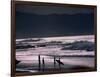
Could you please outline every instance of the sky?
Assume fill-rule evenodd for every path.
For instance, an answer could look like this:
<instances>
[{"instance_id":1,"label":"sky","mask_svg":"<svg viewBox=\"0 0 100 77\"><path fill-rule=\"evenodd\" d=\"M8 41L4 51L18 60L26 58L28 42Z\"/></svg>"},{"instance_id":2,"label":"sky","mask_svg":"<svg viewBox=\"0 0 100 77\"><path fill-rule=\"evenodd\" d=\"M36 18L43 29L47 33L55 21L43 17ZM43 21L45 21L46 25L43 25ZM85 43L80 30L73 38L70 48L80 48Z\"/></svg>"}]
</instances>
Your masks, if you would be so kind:
<instances>
[{"instance_id":1,"label":"sky","mask_svg":"<svg viewBox=\"0 0 100 77\"><path fill-rule=\"evenodd\" d=\"M48 6L38 6L22 5L16 5L16 18L15 16L16 24L16 38L29 38L33 37L31 38L42 37L49 37L66 36L83 35L93 35L94 33L94 13L93 15L94 10L90 8L78 8L72 7L74 8L68 7L58 7L50 6L52 7Z\"/></svg>"}]
</instances>

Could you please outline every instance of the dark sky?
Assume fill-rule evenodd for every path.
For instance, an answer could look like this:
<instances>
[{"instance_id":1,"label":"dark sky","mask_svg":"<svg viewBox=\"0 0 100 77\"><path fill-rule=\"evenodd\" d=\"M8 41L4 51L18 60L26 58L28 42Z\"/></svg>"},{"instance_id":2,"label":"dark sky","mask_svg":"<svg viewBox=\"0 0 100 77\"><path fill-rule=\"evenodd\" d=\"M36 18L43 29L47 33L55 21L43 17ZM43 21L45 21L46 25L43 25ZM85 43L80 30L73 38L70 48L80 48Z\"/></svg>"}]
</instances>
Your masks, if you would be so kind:
<instances>
[{"instance_id":1,"label":"dark sky","mask_svg":"<svg viewBox=\"0 0 100 77\"><path fill-rule=\"evenodd\" d=\"M90 34L89 35L94 33L93 25L94 20L93 9L85 8L72 8L58 7L42 6L37 6L21 5L16 5L16 38L22 38L39 37L50 37L48 36L52 37L55 36L53 37L59 36L82 35L86 35Z\"/></svg>"}]
</instances>

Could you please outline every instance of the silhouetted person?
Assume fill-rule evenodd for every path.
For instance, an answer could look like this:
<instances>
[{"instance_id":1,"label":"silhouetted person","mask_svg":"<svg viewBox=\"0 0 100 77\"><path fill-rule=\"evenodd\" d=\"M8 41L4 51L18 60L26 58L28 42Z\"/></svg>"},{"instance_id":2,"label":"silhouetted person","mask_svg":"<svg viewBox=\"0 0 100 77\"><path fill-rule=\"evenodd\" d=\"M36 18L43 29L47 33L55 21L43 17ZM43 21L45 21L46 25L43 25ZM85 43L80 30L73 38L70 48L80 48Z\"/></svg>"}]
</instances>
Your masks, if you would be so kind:
<instances>
[{"instance_id":1,"label":"silhouetted person","mask_svg":"<svg viewBox=\"0 0 100 77\"><path fill-rule=\"evenodd\" d=\"M64 63L59 60L56 60L59 64L64 65Z\"/></svg>"}]
</instances>

